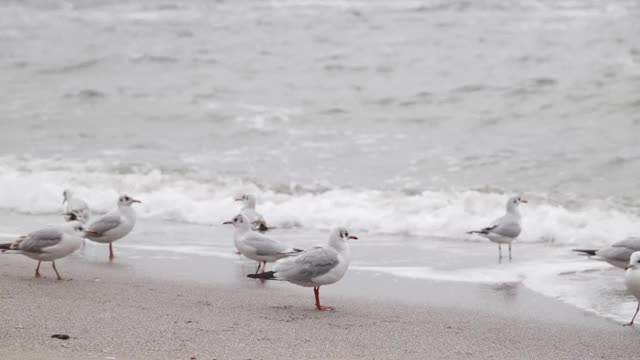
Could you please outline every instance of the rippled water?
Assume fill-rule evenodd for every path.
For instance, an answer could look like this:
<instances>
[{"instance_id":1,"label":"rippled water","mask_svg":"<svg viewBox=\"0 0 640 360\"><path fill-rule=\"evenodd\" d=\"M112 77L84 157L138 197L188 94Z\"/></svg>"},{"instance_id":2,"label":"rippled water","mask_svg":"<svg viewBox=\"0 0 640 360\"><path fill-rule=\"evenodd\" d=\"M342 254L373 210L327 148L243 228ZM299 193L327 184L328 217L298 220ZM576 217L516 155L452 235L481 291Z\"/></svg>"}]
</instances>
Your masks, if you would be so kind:
<instances>
[{"instance_id":1,"label":"rippled water","mask_svg":"<svg viewBox=\"0 0 640 360\"><path fill-rule=\"evenodd\" d=\"M341 222L371 234L438 236L464 247L464 232L501 214L506 193L522 193L532 201L523 211L525 227L520 241L533 244L602 245L640 232L640 144L640 3L634 0L330 1L147 1L5 1L0 4L0 111L0 210L29 214L57 214L63 188L71 187L101 212L110 208L117 193L125 191L144 199L141 217L204 224L225 220L237 210L231 196L248 190L259 195L261 210L276 227L323 230Z\"/></svg>"}]
</instances>

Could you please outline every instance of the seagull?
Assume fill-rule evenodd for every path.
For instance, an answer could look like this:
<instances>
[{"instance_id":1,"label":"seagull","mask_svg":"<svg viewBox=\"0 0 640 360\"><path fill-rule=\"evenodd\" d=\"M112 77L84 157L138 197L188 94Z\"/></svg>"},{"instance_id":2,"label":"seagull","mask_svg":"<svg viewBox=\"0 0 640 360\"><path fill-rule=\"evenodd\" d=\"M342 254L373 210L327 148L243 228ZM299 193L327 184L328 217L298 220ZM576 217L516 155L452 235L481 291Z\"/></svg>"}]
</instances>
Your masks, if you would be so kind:
<instances>
[{"instance_id":1,"label":"seagull","mask_svg":"<svg viewBox=\"0 0 640 360\"><path fill-rule=\"evenodd\" d=\"M243 206L241 210L241 214L245 215L249 220L252 225L253 230L261 231L265 231L269 230L264 217L255 210L256 204L256 197L251 194L245 194L240 197L234 200L242 202Z\"/></svg>"},{"instance_id":2,"label":"seagull","mask_svg":"<svg viewBox=\"0 0 640 360\"><path fill-rule=\"evenodd\" d=\"M640 238L636 237L631 237L624 240L616 242L609 246L599 249L574 249L573 251L582 253L591 256L596 256L597 259L606 261L608 263L616 267L624 269L628 265L631 255L636 251L640 251Z\"/></svg>"},{"instance_id":3,"label":"seagull","mask_svg":"<svg viewBox=\"0 0 640 360\"><path fill-rule=\"evenodd\" d=\"M256 274L251 274L247 276L250 278L287 281L300 286L309 287L313 287L315 296L316 306L317 310L332 310L333 307L320 305L319 290L320 286L332 284L338 281L345 275L350 263L350 249L347 240L358 240L356 236L349 235L348 231L342 227L338 227L332 231L327 245L321 245L313 247L303 252L296 256L282 259L276 262L272 271Z\"/></svg>"},{"instance_id":4,"label":"seagull","mask_svg":"<svg viewBox=\"0 0 640 360\"><path fill-rule=\"evenodd\" d=\"M634 315L630 322L623 326L634 326L634 321L640 309L640 251L636 251L630 256L630 260L628 264L625 268L625 284L629 292L633 295L638 299L638 304Z\"/></svg>"},{"instance_id":5,"label":"seagull","mask_svg":"<svg viewBox=\"0 0 640 360\"><path fill-rule=\"evenodd\" d=\"M279 259L297 254L303 251L299 249L289 247L260 233L254 231L248 218L243 214L239 214L230 221L225 222L222 224L231 224L235 226L234 243L239 253L249 258L258 262L256 273L259 273L260 269L265 270L267 262L274 262Z\"/></svg>"},{"instance_id":6,"label":"seagull","mask_svg":"<svg viewBox=\"0 0 640 360\"><path fill-rule=\"evenodd\" d=\"M499 258L502 259L501 246L503 244L508 244L509 255L509 259L511 259L511 243L518 237L521 232L521 216L518 207L520 203L527 203L527 201L518 196L514 196L509 198L506 204L506 214L493 222L490 226L477 231L469 231L468 234L478 234L487 238L491 241L498 244L499 254Z\"/></svg>"},{"instance_id":7,"label":"seagull","mask_svg":"<svg viewBox=\"0 0 640 360\"><path fill-rule=\"evenodd\" d=\"M134 210L131 206L134 203L141 203L141 201L134 199L127 195L121 195L118 200L118 208L97 219L89 224L85 230L85 237L90 240L100 243L109 243L109 261L113 261L114 257L112 243L126 236L133 228L136 222L136 214Z\"/></svg>"},{"instance_id":8,"label":"seagull","mask_svg":"<svg viewBox=\"0 0 640 360\"><path fill-rule=\"evenodd\" d=\"M76 220L85 225L90 216L90 211L89 207L85 201L81 199L74 196L71 190L67 189L63 191L63 210L64 216L66 221L72 221Z\"/></svg>"},{"instance_id":9,"label":"seagull","mask_svg":"<svg viewBox=\"0 0 640 360\"><path fill-rule=\"evenodd\" d=\"M65 257L80 248L82 243L83 225L77 221L71 221L61 226L41 229L20 237L11 243L0 244L0 248L1 252L17 253L39 261L35 273L36 278L40 277L39 269L42 261L51 261L58 280L63 280L56 268L55 260Z\"/></svg>"}]
</instances>

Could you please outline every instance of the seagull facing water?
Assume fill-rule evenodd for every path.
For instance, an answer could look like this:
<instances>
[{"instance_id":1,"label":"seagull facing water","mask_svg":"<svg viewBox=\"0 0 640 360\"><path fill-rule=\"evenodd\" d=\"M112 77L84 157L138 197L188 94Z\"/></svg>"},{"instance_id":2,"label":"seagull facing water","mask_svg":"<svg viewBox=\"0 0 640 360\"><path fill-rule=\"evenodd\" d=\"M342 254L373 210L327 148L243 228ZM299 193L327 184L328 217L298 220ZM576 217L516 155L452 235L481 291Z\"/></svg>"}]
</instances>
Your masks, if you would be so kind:
<instances>
[{"instance_id":1,"label":"seagull facing water","mask_svg":"<svg viewBox=\"0 0 640 360\"><path fill-rule=\"evenodd\" d=\"M134 203L141 203L141 201L134 199L127 195L121 195L118 200L118 208L97 219L88 225L85 231L85 237L90 240L100 243L109 243L109 261L113 261L114 257L112 243L126 236L133 228L136 222L136 214L134 210L131 206Z\"/></svg>"},{"instance_id":2,"label":"seagull facing water","mask_svg":"<svg viewBox=\"0 0 640 360\"><path fill-rule=\"evenodd\" d=\"M521 232L521 216L518 208L520 203L527 203L527 201L518 196L514 196L509 198L506 205L506 214L493 222L490 226L477 231L469 231L468 234L478 234L487 238L491 241L498 244L499 254L499 258L502 258L501 247L502 244L508 244L509 255L509 259L512 259L511 248L511 243L518 237Z\"/></svg>"},{"instance_id":3,"label":"seagull facing water","mask_svg":"<svg viewBox=\"0 0 640 360\"><path fill-rule=\"evenodd\" d=\"M260 233L256 232L252 230L252 225L247 217L243 214L239 214L230 221L223 224L233 224L235 228L234 239L234 243L239 253L249 258L258 262L256 273L259 273L260 270L264 271L266 267L266 262L274 262L282 258L297 254L303 250L289 247Z\"/></svg>"},{"instance_id":4,"label":"seagull facing water","mask_svg":"<svg viewBox=\"0 0 640 360\"><path fill-rule=\"evenodd\" d=\"M90 210L88 204L83 200L79 198L74 196L71 190L67 189L63 191L63 211L64 217L66 221L72 221L76 220L82 224L86 224L90 216Z\"/></svg>"},{"instance_id":5,"label":"seagull facing water","mask_svg":"<svg viewBox=\"0 0 640 360\"><path fill-rule=\"evenodd\" d=\"M51 261L58 280L63 280L56 268L55 260L65 257L80 248L82 241L83 228L82 224L77 221L71 221L59 227L54 227L38 230L21 237L10 243L0 244L0 250L4 252L21 254L38 261L38 263L35 273L35 277L40 277L39 269L42 261Z\"/></svg>"},{"instance_id":6,"label":"seagull facing water","mask_svg":"<svg viewBox=\"0 0 640 360\"><path fill-rule=\"evenodd\" d=\"M269 229L263 216L255 210L256 204L256 197L251 194L245 194L240 197L234 200L242 202L243 206L240 213L246 216L252 226L253 230L261 231L265 231L269 230Z\"/></svg>"},{"instance_id":7,"label":"seagull facing water","mask_svg":"<svg viewBox=\"0 0 640 360\"><path fill-rule=\"evenodd\" d=\"M633 317L629 323L625 324L625 326L633 326L635 318L640 310L640 250L632 254L629 262L625 269L625 284L629 292L638 300L638 304L635 313Z\"/></svg>"},{"instance_id":8,"label":"seagull facing water","mask_svg":"<svg viewBox=\"0 0 640 360\"><path fill-rule=\"evenodd\" d=\"M332 231L327 245L322 245L313 247L303 252L296 256L282 259L276 262L272 271L256 274L251 274L247 276L250 278L287 281L300 286L309 287L314 287L315 302L317 310L330 310L334 307L320 305L319 290L320 286L332 284L338 281L345 275L350 263L350 248L347 240L357 239L357 237L349 235L348 231L342 227L338 227Z\"/></svg>"}]
</instances>

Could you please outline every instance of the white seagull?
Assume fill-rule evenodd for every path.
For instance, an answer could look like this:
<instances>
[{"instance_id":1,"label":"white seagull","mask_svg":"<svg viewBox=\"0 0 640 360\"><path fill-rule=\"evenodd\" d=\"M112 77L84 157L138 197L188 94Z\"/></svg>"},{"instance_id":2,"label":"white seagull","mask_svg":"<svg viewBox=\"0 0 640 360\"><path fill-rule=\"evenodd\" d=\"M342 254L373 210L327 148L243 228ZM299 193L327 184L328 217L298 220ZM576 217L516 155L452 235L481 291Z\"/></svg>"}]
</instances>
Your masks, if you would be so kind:
<instances>
[{"instance_id":1,"label":"white seagull","mask_svg":"<svg viewBox=\"0 0 640 360\"><path fill-rule=\"evenodd\" d=\"M502 244L508 244L509 255L509 259L511 259L511 243L518 237L521 232L521 216L518 207L520 203L527 203L527 201L518 196L514 196L509 198L506 204L506 214L493 222L490 226L477 231L469 231L468 234L478 234L487 238L491 241L498 244L499 254L499 258L502 258L501 247Z\"/></svg>"},{"instance_id":2,"label":"white seagull","mask_svg":"<svg viewBox=\"0 0 640 360\"><path fill-rule=\"evenodd\" d=\"M247 217L243 214L239 214L230 221L225 222L224 224L231 224L235 226L234 243L239 253L249 258L258 262L256 273L259 273L260 270L264 271L266 267L266 262L274 262L282 258L300 253L302 250L290 247L285 245L262 234L252 230L252 225Z\"/></svg>"},{"instance_id":3,"label":"white seagull","mask_svg":"<svg viewBox=\"0 0 640 360\"><path fill-rule=\"evenodd\" d=\"M38 261L38 263L35 273L35 277L40 277L39 269L42 261L51 261L58 280L63 280L56 268L55 260L65 257L80 248L83 239L82 236L83 228L82 224L77 221L72 221L58 227L47 228L35 231L21 237L10 243L0 244L0 250L4 252L21 254Z\"/></svg>"},{"instance_id":4,"label":"white seagull","mask_svg":"<svg viewBox=\"0 0 640 360\"><path fill-rule=\"evenodd\" d=\"M240 197L234 200L242 202L243 206L240 213L246 216L251 224L253 230L261 231L265 231L269 230L269 229L263 216L255 210L256 204L256 197L251 194L245 194Z\"/></svg>"},{"instance_id":5,"label":"white seagull","mask_svg":"<svg viewBox=\"0 0 640 360\"><path fill-rule=\"evenodd\" d=\"M313 287L315 296L316 308L319 310L332 310L333 307L320 305L319 290L320 286L332 284L338 281L345 275L350 263L350 248L348 242L351 239L357 239L357 237L349 235L348 231L342 227L338 227L332 231L327 245L322 245L313 247L303 252L296 256L279 260L274 265L273 271L248 275L249 278L287 281L300 286L309 287Z\"/></svg>"},{"instance_id":6,"label":"white seagull","mask_svg":"<svg viewBox=\"0 0 640 360\"><path fill-rule=\"evenodd\" d=\"M631 237L614 243L609 246L598 249L574 249L573 251L579 252L591 256L595 256L597 260L602 260L616 267L624 269L629 263L629 259L633 253L640 250L640 238L636 237Z\"/></svg>"},{"instance_id":7,"label":"white seagull","mask_svg":"<svg viewBox=\"0 0 640 360\"><path fill-rule=\"evenodd\" d=\"M88 204L83 200L79 198L74 196L71 190L67 189L63 191L63 211L64 217L66 221L72 221L76 220L85 225L90 216L90 210Z\"/></svg>"},{"instance_id":8,"label":"white seagull","mask_svg":"<svg viewBox=\"0 0 640 360\"><path fill-rule=\"evenodd\" d=\"M640 309L640 250L632 254L629 262L625 269L625 284L629 292L638 300L638 304L635 313L633 317L629 323L625 324L625 326L633 326L636 317Z\"/></svg>"},{"instance_id":9,"label":"white seagull","mask_svg":"<svg viewBox=\"0 0 640 360\"><path fill-rule=\"evenodd\" d=\"M118 200L117 208L92 222L85 228L85 237L90 240L100 243L109 243L109 260L113 261L114 257L112 243L126 236L133 228L136 222L136 214L134 210L131 206L134 203L141 203L141 201L134 199L127 195L121 195Z\"/></svg>"}]
</instances>

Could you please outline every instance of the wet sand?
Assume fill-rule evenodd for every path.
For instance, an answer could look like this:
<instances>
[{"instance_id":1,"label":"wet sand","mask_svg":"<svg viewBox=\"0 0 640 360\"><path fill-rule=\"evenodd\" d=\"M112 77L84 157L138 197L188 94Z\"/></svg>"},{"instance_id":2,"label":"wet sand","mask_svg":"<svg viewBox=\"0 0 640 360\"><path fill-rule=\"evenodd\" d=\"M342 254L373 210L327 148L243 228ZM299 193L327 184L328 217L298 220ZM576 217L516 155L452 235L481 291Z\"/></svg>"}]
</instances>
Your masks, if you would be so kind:
<instances>
[{"instance_id":1,"label":"wet sand","mask_svg":"<svg viewBox=\"0 0 640 360\"><path fill-rule=\"evenodd\" d=\"M58 267L70 281L56 281L49 263L43 266L45 278L33 279L34 262L22 256L0 256L0 359L206 359L426 359L485 359L508 358L531 359L549 358L560 359L632 359L640 350L637 331L580 311L522 288L475 286L457 283L402 280L366 272L353 271L339 284L322 288L322 303L337 306L335 311L321 312L314 309L312 291L283 283L260 283L243 277L254 264L234 259L215 259L197 256L181 260L153 257L129 256L127 251L121 251L122 256L112 265L100 257L75 255L58 263ZM70 334L70 340L51 339L51 334Z\"/></svg>"}]
</instances>

